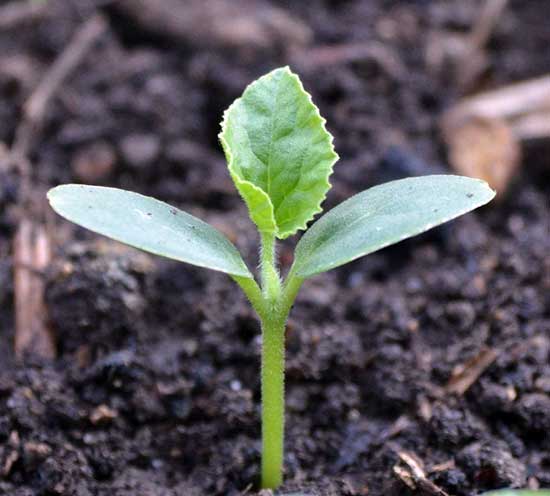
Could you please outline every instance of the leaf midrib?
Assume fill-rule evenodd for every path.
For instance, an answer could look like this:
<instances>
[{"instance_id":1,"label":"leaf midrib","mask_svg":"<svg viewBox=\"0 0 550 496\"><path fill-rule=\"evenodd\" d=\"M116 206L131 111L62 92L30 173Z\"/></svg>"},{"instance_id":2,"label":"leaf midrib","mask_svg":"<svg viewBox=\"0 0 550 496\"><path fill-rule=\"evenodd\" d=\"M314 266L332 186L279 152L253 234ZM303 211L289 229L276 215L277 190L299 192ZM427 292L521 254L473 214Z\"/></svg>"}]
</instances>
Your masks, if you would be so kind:
<instances>
[{"instance_id":1,"label":"leaf midrib","mask_svg":"<svg viewBox=\"0 0 550 496\"><path fill-rule=\"evenodd\" d=\"M270 126L270 139L268 155L267 164L265 164L267 168L267 189L266 193L272 202L271 191L271 177L272 157L274 138L274 133L275 109L277 108L281 85L281 79L279 78L277 82L277 89L275 95L274 101L271 107ZM275 205L273 205L274 209L275 211Z\"/></svg>"}]
</instances>

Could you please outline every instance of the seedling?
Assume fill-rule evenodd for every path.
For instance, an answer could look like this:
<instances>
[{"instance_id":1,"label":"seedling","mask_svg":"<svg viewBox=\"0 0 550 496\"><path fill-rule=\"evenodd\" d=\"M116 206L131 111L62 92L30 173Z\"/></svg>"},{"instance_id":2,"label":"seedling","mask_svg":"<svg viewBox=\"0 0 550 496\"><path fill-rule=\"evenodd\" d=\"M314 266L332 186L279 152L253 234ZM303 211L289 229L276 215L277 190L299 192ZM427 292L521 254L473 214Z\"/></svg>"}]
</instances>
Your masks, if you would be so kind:
<instances>
[{"instance_id":1,"label":"seedling","mask_svg":"<svg viewBox=\"0 0 550 496\"><path fill-rule=\"evenodd\" d=\"M243 93L225 112L219 137L227 159L230 174L260 234L260 279L258 283L233 244L213 227L193 216L155 199L119 189L81 185L65 185L54 188L48 194L52 207L65 218L98 233L151 253L226 273L241 287L258 315L262 330L261 380L262 388L262 488L276 488L282 481L284 422L284 361L285 323L298 292L304 280L422 232L474 209L490 201L495 194L484 181L459 176L439 175L403 179L374 187L352 197L321 217L302 237L296 247L294 261L283 281L279 272L275 247L277 239L284 239L306 228L308 223L322 210L321 205L331 185L328 180L338 158L323 119L297 76L286 67L277 69L250 84Z\"/></svg>"}]
</instances>

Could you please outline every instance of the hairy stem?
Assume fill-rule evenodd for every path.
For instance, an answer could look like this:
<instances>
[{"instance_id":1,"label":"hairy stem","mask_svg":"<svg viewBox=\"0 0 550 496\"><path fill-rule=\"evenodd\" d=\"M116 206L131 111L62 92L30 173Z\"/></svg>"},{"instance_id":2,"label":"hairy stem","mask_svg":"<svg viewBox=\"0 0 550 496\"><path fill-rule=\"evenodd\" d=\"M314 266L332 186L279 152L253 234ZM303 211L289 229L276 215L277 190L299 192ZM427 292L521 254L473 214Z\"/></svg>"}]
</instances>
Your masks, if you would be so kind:
<instances>
[{"instance_id":1,"label":"hairy stem","mask_svg":"<svg viewBox=\"0 0 550 496\"><path fill-rule=\"evenodd\" d=\"M284 399L285 335L286 321L290 310L303 281L291 272L284 286L281 282L276 264L275 249L275 236L262 232L261 263L261 289L253 278L233 277L242 289L260 317L262 332L261 384L262 388L262 457L261 484L262 488L274 489L282 483L282 475L284 448L284 416L285 412Z\"/></svg>"},{"instance_id":2,"label":"hairy stem","mask_svg":"<svg viewBox=\"0 0 550 496\"><path fill-rule=\"evenodd\" d=\"M262 367L261 371L262 393L262 459L261 482L262 488L276 488L282 483L282 474L284 443L284 362L285 320L277 315L273 315L262 320Z\"/></svg>"},{"instance_id":3,"label":"hairy stem","mask_svg":"<svg viewBox=\"0 0 550 496\"><path fill-rule=\"evenodd\" d=\"M257 314L261 316L265 313L265 301L261 290L257 283L254 279L245 277L237 276L232 276L232 278L241 288L250 302Z\"/></svg>"},{"instance_id":4,"label":"hairy stem","mask_svg":"<svg viewBox=\"0 0 550 496\"><path fill-rule=\"evenodd\" d=\"M280 309L281 297L281 284L275 260L275 238L272 234L262 233L261 262L261 281L265 302L264 313L260 315L262 327L262 361L261 372L262 394L262 476L261 484L263 488L276 488L282 481L282 475L284 435L284 342L286 315L281 315Z\"/></svg>"}]
</instances>

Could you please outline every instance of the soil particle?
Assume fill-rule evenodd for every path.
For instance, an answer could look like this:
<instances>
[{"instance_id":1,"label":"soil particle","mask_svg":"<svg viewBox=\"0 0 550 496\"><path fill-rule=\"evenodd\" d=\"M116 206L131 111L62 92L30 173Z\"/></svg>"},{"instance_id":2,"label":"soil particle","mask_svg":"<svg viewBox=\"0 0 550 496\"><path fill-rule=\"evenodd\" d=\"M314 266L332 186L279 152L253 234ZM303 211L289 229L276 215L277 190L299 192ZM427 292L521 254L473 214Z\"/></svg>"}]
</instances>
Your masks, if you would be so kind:
<instances>
[{"instance_id":1,"label":"soil particle","mask_svg":"<svg viewBox=\"0 0 550 496\"><path fill-rule=\"evenodd\" d=\"M533 393L524 395L521 398L514 409L520 420L524 425L526 429L538 432L547 433L550 429L550 397L546 394Z\"/></svg>"},{"instance_id":2,"label":"soil particle","mask_svg":"<svg viewBox=\"0 0 550 496\"><path fill-rule=\"evenodd\" d=\"M99 245L74 244L67 252L66 257L57 259L56 265L52 268L48 279L47 296L51 320L56 330L59 343L65 353L75 353L87 349L94 354L106 351L113 331L116 335L115 344L119 346L136 333L144 312L146 304L144 295L147 276L152 271L152 264L147 255L102 241Z\"/></svg>"},{"instance_id":3,"label":"soil particle","mask_svg":"<svg viewBox=\"0 0 550 496\"><path fill-rule=\"evenodd\" d=\"M466 485L467 477L465 473L461 470L456 468L451 468L451 469L442 471L435 474L434 481L438 486L442 487L450 494L459 494L463 493L463 489Z\"/></svg>"},{"instance_id":4,"label":"soil particle","mask_svg":"<svg viewBox=\"0 0 550 496\"><path fill-rule=\"evenodd\" d=\"M486 426L480 419L473 415L469 410L465 410L459 407L450 408L444 404L437 404L432 409L432 415L428 425L435 438L435 442L441 446L453 446L456 448L463 446L471 441L481 439L486 430Z\"/></svg>"},{"instance_id":5,"label":"soil particle","mask_svg":"<svg viewBox=\"0 0 550 496\"><path fill-rule=\"evenodd\" d=\"M482 443L475 443L466 447L457 454L457 462L467 474L473 477L479 483L481 487L504 487L519 488L524 487L526 482L527 468L523 463L513 457L504 443L498 442L490 445Z\"/></svg>"}]
</instances>

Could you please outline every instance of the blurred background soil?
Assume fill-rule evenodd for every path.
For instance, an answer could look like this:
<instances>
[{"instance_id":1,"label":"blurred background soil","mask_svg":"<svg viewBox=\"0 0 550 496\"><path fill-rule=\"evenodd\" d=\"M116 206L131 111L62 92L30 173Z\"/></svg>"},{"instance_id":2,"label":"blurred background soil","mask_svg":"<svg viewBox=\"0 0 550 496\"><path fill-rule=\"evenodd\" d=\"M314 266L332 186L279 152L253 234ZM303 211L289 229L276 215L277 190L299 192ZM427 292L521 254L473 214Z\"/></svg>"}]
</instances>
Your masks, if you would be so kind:
<instances>
[{"instance_id":1,"label":"blurred background soil","mask_svg":"<svg viewBox=\"0 0 550 496\"><path fill-rule=\"evenodd\" d=\"M45 204L45 190L62 182L81 182L121 187L157 197L211 222L240 247L251 267L256 266L256 234L230 180L217 138L222 112L252 80L275 67L288 64L299 74L326 118L341 160L336 166L326 208L371 185L405 176L462 171L464 156L472 173L498 182L499 200L444 227L305 282L288 325L286 472L283 493L313 496L470 495L498 487L550 487L550 126L520 132L507 115L477 121L473 141L454 140L462 128L442 125L443 113L468 96L550 73L548 1L312 0L307 2L227 0L47 0L0 2L0 495L188 496L256 494L260 444L259 326L249 306L226 276L150 256L105 240L54 217ZM279 249L283 271L292 263L292 238ZM550 95L525 112L537 111L548 122ZM525 96L521 87L511 98L516 103Z\"/></svg>"}]
</instances>

